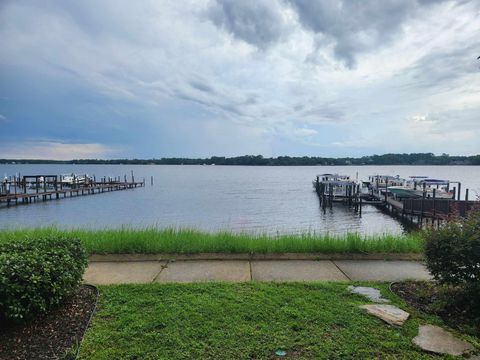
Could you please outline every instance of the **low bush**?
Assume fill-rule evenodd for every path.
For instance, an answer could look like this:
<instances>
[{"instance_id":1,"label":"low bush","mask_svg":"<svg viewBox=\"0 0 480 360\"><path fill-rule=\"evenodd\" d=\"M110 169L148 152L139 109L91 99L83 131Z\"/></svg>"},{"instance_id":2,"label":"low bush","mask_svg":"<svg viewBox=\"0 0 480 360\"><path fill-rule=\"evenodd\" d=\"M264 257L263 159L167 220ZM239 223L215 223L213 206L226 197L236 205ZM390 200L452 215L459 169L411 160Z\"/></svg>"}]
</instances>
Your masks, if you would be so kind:
<instances>
[{"instance_id":1,"label":"low bush","mask_svg":"<svg viewBox=\"0 0 480 360\"><path fill-rule=\"evenodd\" d=\"M468 219L454 219L440 229L427 231L425 235L425 255L428 268L436 280L445 287L445 297L439 300L445 310L452 308L461 308L472 317L480 320L480 276L480 208L469 213Z\"/></svg>"},{"instance_id":2,"label":"low bush","mask_svg":"<svg viewBox=\"0 0 480 360\"><path fill-rule=\"evenodd\" d=\"M477 284L480 280L480 211L476 210L471 212L466 220L461 220L457 219L448 223L446 226L438 230L431 230L426 232L425 240L425 254L428 267L435 279L444 284L459 285L472 285Z\"/></svg>"},{"instance_id":3,"label":"low bush","mask_svg":"<svg viewBox=\"0 0 480 360\"><path fill-rule=\"evenodd\" d=\"M60 237L50 238L27 238L22 240L8 241L0 244L0 316L8 320L19 321L28 319L37 314L46 312L50 307L60 304L64 299L74 293L80 284L87 264L87 254L79 240Z\"/></svg>"}]
</instances>

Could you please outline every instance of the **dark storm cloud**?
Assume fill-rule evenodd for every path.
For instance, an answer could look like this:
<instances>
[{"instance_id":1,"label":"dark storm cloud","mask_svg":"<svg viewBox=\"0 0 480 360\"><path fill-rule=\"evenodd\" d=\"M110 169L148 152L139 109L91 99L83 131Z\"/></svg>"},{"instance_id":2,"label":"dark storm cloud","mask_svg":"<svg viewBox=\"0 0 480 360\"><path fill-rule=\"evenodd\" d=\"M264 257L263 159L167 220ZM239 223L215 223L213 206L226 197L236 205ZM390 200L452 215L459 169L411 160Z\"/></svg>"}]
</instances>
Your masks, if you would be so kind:
<instances>
[{"instance_id":1,"label":"dark storm cloud","mask_svg":"<svg viewBox=\"0 0 480 360\"><path fill-rule=\"evenodd\" d=\"M282 9L281 4L267 0L244 0L240 1L234 0L216 0L210 9L208 15L215 25L221 28L235 37L262 49L279 40L285 32L286 28L286 23L281 11Z\"/></svg>"},{"instance_id":2,"label":"dark storm cloud","mask_svg":"<svg viewBox=\"0 0 480 360\"><path fill-rule=\"evenodd\" d=\"M215 0L209 11L209 16L216 26L223 29L235 37L262 49L280 40L290 29L282 13L293 9L298 17L299 25L315 34L318 48L333 44L334 56L348 67L354 67L358 54L373 51L394 41L402 31L404 23L413 17L420 15L445 0L343 0L339 1L323 0L296 0L262 1L248 0L243 1L227 0Z\"/></svg>"},{"instance_id":3,"label":"dark storm cloud","mask_svg":"<svg viewBox=\"0 0 480 360\"><path fill-rule=\"evenodd\" d=\"M334 54L338 59L343 61L347 67L354 67L357 54L370 51L391 42L402 29L402 24L418 10L421 5L415 0L345 0L337 2L326 0L287 0L298 13L300 23L306 28L321 36L318 40L320 46L334 42Z\"/></svg>"}]
</instances>

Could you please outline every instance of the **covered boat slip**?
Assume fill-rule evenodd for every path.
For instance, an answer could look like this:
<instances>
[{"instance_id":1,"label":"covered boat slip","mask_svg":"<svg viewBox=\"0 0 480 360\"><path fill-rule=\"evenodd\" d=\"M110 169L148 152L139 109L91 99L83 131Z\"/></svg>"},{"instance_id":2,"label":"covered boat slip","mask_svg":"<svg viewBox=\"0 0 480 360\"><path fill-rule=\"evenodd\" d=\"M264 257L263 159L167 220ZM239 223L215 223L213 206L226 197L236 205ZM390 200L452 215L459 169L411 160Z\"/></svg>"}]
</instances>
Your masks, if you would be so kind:
<instances>
[{"instance_id":1,"label":"covered boat slip","mask_svg":"<svg viewBox=\"0 0 480 360\"><path fill-rule=\"evenodd\" d=\"M414 198L428 198L451 199L455 199L457 188L458 190L458 196L460 196L461 185L460 182L454 181L430 178L426 176L411 176L407 179L400 178L399 176L381 175L369 176L369 187L374 195L383 197L390 196L398 200ZM457 184L457 187L451 188L451 184Z\"/></svg>"},{"instance_id":2,"label":"covered boat slip","mask_svg":"<svg viewBox=\"0 0 480 360\"><path fill-rule=\"evenodd\" d=\"M328 204L331 209L333 202L341 202L350 206L361 215L362 211L362 205L370 204L378 206L384 209L393 216L409 219L412 223L418 219L417 223L420 227L424 219L443 221L453 216L465 217L470 210L479 205L479 201L468 201L469 191L465 190L465 200L460 200L461 188L461 182L429 178L425 176L412 176L408 181L397 176L383 175L374 175L369 177L369 181L352 181L349 176L334 174L323 174L317 176L313 184L318 196L324 213ZM458 185L451 188L451 184Z\"/></svg>"},{"instance_id":3,"label":"covered boat slip","mask_svg":"<svg viewBox=\"0 0 480 360\"><path fill-rule=\"evenodd\" d=\"M403 186L406 180L401 178L397 175L398 176L384 175L372 175L374 176L369 176L369 182L373 188L379 189L380 188L384 188L387 186Z\"/></svg>"},{"instance_id":4,"label":"covered boat slip","mask_svg":"<svg viewBox=\"0 0 480 360\"><path fill-rule=\"evenodd\" d=\"M455 199L455 192L449 190L449 181L436 181L429 183L412 184L408 183L403 186L388 186L387 191L397 199L410 198L428 198Z\"/></svg>"},{"instance_id":5,"label":"covered boat slip","mask_svg":"<svg viewBox=\"0 0 480 360\"><path fill-rule=\"evenodd\" d=\"M361 195L364 191L362 187L363 183L356 181L352 181L349 176L334 174L321 174L316 176L314 183L313 181L314 188L318 196L324 213L326 213L327 204L331 209L333 202L343 202L348 205L353 206L355 211L361 213L362 211L362 199Z\"/></svg>"},{"instance_id":6,"label":"covered boat slip","mask_svg":"<svg viewBox=\"0 0 480 360\"><path fill-rule=\"evenodd\" d=\"M314 182L314 186L318 192L324 194L322 195L333 197L333 201L352 197L356 194L360 185L357 181L352 181L348 175L330 174L319 174Z\"/></svg>"}]
</instances>

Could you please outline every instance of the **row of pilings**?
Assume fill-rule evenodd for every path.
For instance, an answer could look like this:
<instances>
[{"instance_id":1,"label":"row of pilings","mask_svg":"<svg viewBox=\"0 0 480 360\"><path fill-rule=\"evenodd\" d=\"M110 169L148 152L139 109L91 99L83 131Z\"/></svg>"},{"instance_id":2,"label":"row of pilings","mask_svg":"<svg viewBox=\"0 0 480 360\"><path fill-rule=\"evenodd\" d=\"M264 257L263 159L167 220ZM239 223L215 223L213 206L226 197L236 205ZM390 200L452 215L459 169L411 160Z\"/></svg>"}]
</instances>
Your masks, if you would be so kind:
<instances>
[{"instance_id":1,"label":"row of pilings","mask_svg":"<svg viewBox=\"0 0 480 360\"><path fill-rule=\"evenodd\" d=\"M314 182L314 188L319 198L321 209L325 214L327 207L332 208L334 202L341 202L352 207L355 212L362 214L362 198L360 195L360 185L353 182L344 183L340 186L338 182L324 181L320 181L319 175ZM338 191L339 187L343 190Z\"/></svg>"}]
</instances>

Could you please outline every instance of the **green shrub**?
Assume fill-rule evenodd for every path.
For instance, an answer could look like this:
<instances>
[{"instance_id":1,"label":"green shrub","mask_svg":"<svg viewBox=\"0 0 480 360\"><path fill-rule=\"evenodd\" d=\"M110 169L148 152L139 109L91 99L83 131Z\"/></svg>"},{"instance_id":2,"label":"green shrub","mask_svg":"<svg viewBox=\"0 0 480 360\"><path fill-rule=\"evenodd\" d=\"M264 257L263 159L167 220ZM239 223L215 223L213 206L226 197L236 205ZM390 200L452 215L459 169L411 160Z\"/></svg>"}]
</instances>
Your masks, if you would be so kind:
<instances>
[{"instance_id":1,"label":"green shrub","mask_svg":"<svg viewBox=\"0 0 480 360\"><path fill-rule=\"evenodd\" d=\"M459 309L471 319L480 322L480 266L480 209L471 212L466 220L455 219L439 230L431 230L425 233L425 255L428 268L434 277L444 288L444 296L437 301L441 306L443 312L448 312L452 309Z\"/></svg>"},{"instance_id":2,"label":"green shrub","mask_svg":"<svg viewBox=\"0 0 480 360\"><path fill-rule=\"evenodd\" d=\"M442 228L438 230L431 230L426 233L425 240L425 254L428 268L436 280L443 284L472 286L480 281L480 211L476 210L471 212L466 220L458 220L452 221Z\"/></svg>"},{"instance_id":3,"label":"green shrub","mask_svg":"<svg viewBox=\"0 0 480 360\"><path fill-rule=\"evenodd\" d=\"M80 284L87 264L87 254L79 240L56 237L54 238L30 238L19 241L8 241L0 245L0 317L10 320L19 321L28 319L39 313L44 313L51 307L59 304L67 297L74 293Z\"/></svg>"}]
</instances>

